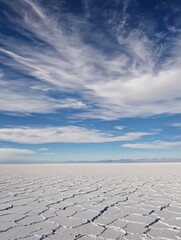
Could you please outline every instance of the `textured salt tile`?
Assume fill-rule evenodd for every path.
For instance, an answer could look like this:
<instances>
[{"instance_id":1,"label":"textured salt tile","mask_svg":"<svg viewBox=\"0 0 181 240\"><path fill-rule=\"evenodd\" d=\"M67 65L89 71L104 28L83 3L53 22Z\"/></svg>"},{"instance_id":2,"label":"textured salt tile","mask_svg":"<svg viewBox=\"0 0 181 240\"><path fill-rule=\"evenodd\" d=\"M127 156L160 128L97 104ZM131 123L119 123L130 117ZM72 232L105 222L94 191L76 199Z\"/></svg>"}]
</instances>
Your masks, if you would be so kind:
<instances>
[{"instance_id":1,"label":"textured salt tile","mask_svg":"<svg viewBox=\"0 0 181 240\"><path fill-rule=\"evenodd\" d=\"M33 231L34 232L38 230L33 226L19 226L12 228L5 232L1 232L0 235L0 239L3 240L15 239L24 238L24 240L27 236L32 235Z\"/></svg>"},{"instance_id":2,"label":"textured salt tile","mask_svg":"<svg viewBox=\"0 0 181 240\"><path fill-rule=\"evenodd\" d=\"M100 213L95 211L89 210L84 210L84 211L76 213L74 216L76 218L86 219L90 220L99 214Z\"/></svg>"},{"instance_id":3,"label":"textured salt tile","mask_svg":"<svg viewBox=\"0 0 181 240\"><path fill-rule=\"evenodd\" d=\"M16 213L12 214L9 214L1 216L0 217L0 225L2 222L17 221L25 217L25 215L22 215L18 213L14 214Z\"/></svg>"},{"instance_id":4,"label":"textured salt tile","mask_svg":"<svg viewBox=\"0 0 181 240\"><path fill-rule=\"evenodd\" d=\"M144 202L141 202L139 207L144 210L149 212L149 213L156 210L160 210L160 207L159 207L156 209L155 207L149 206L144 204Z\"/></svg>"},{"instance_id":5,"label":"textured salt tile","mask_svg":"<svg viewBox=\"0 0 181 240\"><path fill-rule=\"evenodd\" d=\"M87 203L89 201L90 197L91 196L83 196L82 195L72 198L66 199L67 202L72 204L76 204Z\"/></svg>"},{"instance_id":6,"label":"textured salt tile","mask_svg":"<svg viewBox=\"0 0 181 240\"><path fill-rule=\"evenodd\" d=\"M75 214L77 212L73 210L75 209L68 209L68 208L64 210L60 210L56 211L56 213L58 216L65 217L69 217Z\"/></svg>"},{"instance_id":7,"label":"textured salt tile","mask_svg":"<svg viewBox=\"0 0 181 240\"><path fill-rule=\"evenodd\" d=\"M142 198L136 195L130 195L129 198L129 200L134 201L136 203L138 203L141 199Z\"/></svg>"},{"instance_id":8,"label":"textured salt tile","mask_svg":"<svg viewBox=\"0 0 181 240\"><path fill-rule=\"evenodd\" d=\"M26 240L38 240L42 239L38 236L32 235L33 236L29 236L24 239Z\"/></svg>"},{"instance_id":9,"label":"textured salt tile","mask_svg":"<svg viewBox=\"0 0 181 240\"><path fill-rule=\"evenodd\" d=\"M111 219L120 219L124 218L127 214L126 212L120 211L113 213L112 213L108 211L106 211L103 216L106 217L107 217Z\"/></svg>"},{"instance_id":10,"label":"textured salt tile","mask_svg":"<svg viewBox=\"0 0 181 240\"><path fill-rule=\"evenodd\" d=\"M114 229L108 228L99 236L102 237L104 239L119 239L117 238L122 237L126 234L125 233Z\"/></svg>"},{"instance_id":11,"label":"textured salt tile","mask_svg":"<svg viewBox=\"0 0 181 240\"><path fill-rule=\"evenodd\" d=\"M150 212L151 211L143 208L140 208L139 204L138 206L128 206L124 207L124 211L127 213L131 213L143 215L148 215Z\"/></svg>"},{"instance_id":12,"label":"textured salt tile","mask_svg":"<svg viewBox=\"0 0 181 240\"><path fill-rule=\"evenodd\" d=\"M42 196L45 196L49 198L50 199L54 202L58 202L61 201L64 195L58 188L58 185L55 181L54 185L56 185L56 189L55 187L56 193L52 194L48 194L46 191L46 195L44 195L42 192ZM41 196L40 197L41 199Z\"/></svg>"},{"instance_id":13,"label":"textured salt tile","mask_svg":"<svg viewBox=\"0 0 181 240\"><path fill-rule=\"evenodd\" d=\"M145 234L144 236L144 234L141 236L143 240L150 240L150 236L148 236ZM151 237L151 240L164 240L158 237Z\"/></svg>"},{"instance_id":14,"label":"textured salt tile","mask_svg":"<svg viewBox=\"0 0 181 240\"><path fill-rule=\"evenodd\" d=\"M54 234L49 236L45 238L42 239L49 240L74 240L75 239L74 235L70 235L66 234L67 235L61 234Z\"/></svg>"},{"instance_id":15,"label":"textured salt tile","mask_svg":"<svg viewBox=\"0 0 181 240\"><path fill-rule=\"evenodd\" d=\"M180 228L181 230L181 215L180 218L173 219L169 219L163 220L163 224L164 222L167 226L170 225L168 226L173 227Z\"/></svg>"},{"instance_id":16,"label":"textured salt tile","mask_svg":"<svg viewBox=\"0 0 181 240\"><path fill-rule=\"evenodd\" d=\"M28 212L31 214L40 214L45 211L48 210L47 205L48 204L36 203L32 205L28 204L30 205L27 205L33 209Z\"/></svg>"},{"instance_id":17,"label":"textured salt tile","mask_svg":"<svg viewBox=\"0 0 181 240\"><path fill-rule=\"evenodd\" d=\"M116 212L116 214L121 211L116 207L109 207L106 212L107 213L111 214L115 214Z\"/></svg>"},{"instance_id":18,"label":"textured salt tile","mask_svg":"<svg viewBox=\"0 0 181 240\"><path fill-rule=\"evenodd\" d=\"M91 202L88 204L89 203L81 204L81 208L82 207L85 209L87 209L99 212L100 211L101 211L103 207L100 205L95 204L97 205L93 205Z\"/></svg>"},{"instance_id":19,"label":"textured salt tile","mask_svg":"<svg viewBox=\"0 0 181 240\"><path fill-rule=\"evenodd\" d=\"M104 238L93 236L84 236L79 239L83 240L102 240Z\"/></svg>"},{"instance_id":20,"label":"textured salt tile","mask_svg":"<svg viewBox=\"0 0 181 240\"><path fill-rule=\"evenodd\" d=\"M152 229L146 234L152 237L155 237L163 239L179 239L175 236L178 235L178 231L171 230L165 229Z\"/></svg>"},{"instance_id":21,"label":"textured salt tile","mask_svg":"<svg viewBox=\"0 0 181 240\"><path fill-rule=\"evenodd\" d=\"M72 205L71 205L66 208L68 210L76 213L81 212L84 210L88 210L84 208L80 205L74 205L76 204Z\"/></svg>"},{"instance_id":22,"label":"textured salt tile","mask_svg":"<svg viewBox=\"0 0 181 240\"><path fill-rule=\"evenodd\" d=\"M81 235L79 227L78 229L76 228L69 228L65 227L61 227L57 229L55 233L55 234L59 234L58 235L66 237L67 236L74 236Z\"/></svg>"},{"instance_id":23,"label":"textured salt tile","mask_svg":"<svg viewBox=\"0 0 181 240\"><path fill-rule=\"evenodd\" d=\"M33 223L43 222L42 221L44 220L41 216L37 215L32 215L28 216L17 222L21 225L29 225Z\"/></svg>"},{"instance_id":24,"label":"textured salt tile","mask_svg":"<svg viewBox=\"0 0 181 240\"><path fill-rule=\"evenodd\" d=\"M142 202L142 208L144 209L148 209L152 210L153 209L159 211L160 209L160 205L157 203L153 204L152 202L152 204L149 202L144 202L146 201Z\"/></svg>"},{"instance_id":25,"label":"textured salt tile","mask_svg":"<svg viewBox=\"0 0 181 240\"><path fill-rule=\"evenodd\" d=\"M170 212L170 211L178 214L179 212L181 217L181 207L178 207L170 205L167 210Z\"/></svg>"},{"instance_id":26,"label":"textured salt tile","mask_svg":"<svg viewBox=\"0 0 181 240\"><path fill-rule=\"evenodd\" d=\"M140 236L131 234L127 234L126 237L125 235L123 239L126 240L142 240L144 239Z\"/></svg>"},{"instance_id":27,"label":"textured salt tile","mask_svg":"<svg viewBox=\"0 0 181 240\"><path fill-rule=\"evenodd\" d=\"M0 204L0 211L8 210L9 209L13 208L13 205L11 204Z\"/></svg>"},{"instance_id":28,"label":"textured salt tile","mask_svg":"<svg viewBox=\"0 0 181 240\"><path fill-rule=\"evenodd\" d=\"M13 202L14 198L14 197L8 195L8 193L5 194L6 197L2 197L4 198L0 197L0 203L2 206L2 204L5 205L13 205L11 203ZM0 193L0 196L1 196L2 193ZM0 210L1 212L2 210L3 209Z\"/></svg>"},{"instance_id":29,"label":"textured salt tile","mask_svg":"<svg viewBox=\"0 0 181 240\"><path fill-rule=\"evenodd\" d=\"M118 220L120 219L116 220L108 225L115 228L121 228L121 229L125 227L127 224L127 222L123 220Z\"/></svg>"},{"instance_id":30,"label":"textured salt tile","mask_svg":"<svg viewBox=\"0 0 181 240\"><path fill-rule=\"evenodd\" d=\"M41 214L44 218L48 219L52 217L56 216L56 212L50 209L47 210Z\"/></svg>"},{"instance_id":31,"label":"textured salt tile","mask_svg":"<svg viewBox=\"0 0 181 240\"><path fill-rule=\"evenodd\" d=\"M119 203L119 201L122 202L126 201L127 198L125 197L120 198L116 200L116 199L112 197L112 198L107 200L103 200L100 204L100 205L105 206L110 206L116 204L117 204L118 207L119 205L118 201Z\"/></svg>"},{"instance_id":32,"label":"textured salt tile","mask_svg":"<svg viewBox=\"0 0 181 240\"><path fill-rule=\"evenodd\" d=\"M102 225L106 225L111 223L116 220L113 218L112 219L107 217L101 216L99 217L98 218L94 220L94 222L99 224Z\"/></svg>"},{"instance_id":33,"label":"textured salt tile","mask_svg":"<svg viewBox=\"0 0 181 240\"><path fill-rule=\"evenodd\" d=\"M128 223L126 227L125 226L124 230L129 233L137 234L141 233L140 234L144 233L147 229L145 228L145 224L133 223Z\"/></svg>"},{"instance_id":34,"label":"textured salt tile","mask_svg":"<svg viewBox=\"0 0 181 240\"><path fill-rule=\"evenodd\" d=\"M32 206L25 205L27 206L21 206L13 207L11 210L11 212L17 214L18 213L25 214L32 210Z\"/></svg>"},{"instance_id":35,"label":"textured salt tile","mask_svg":"<svg viewBox=\"0 0 181 240\"><path fill-rule=\"evenodd\" d=\"M4 216L12 214L11 213L11 211L6 210L4 211L0 211L0 219L2 219ZM0 220L0 221L1 221L2 220Z\"/></svg>"},{"instance_id":36,"label":"textured salt tile","mask_svg":"<svg viewBox=\"0 0 181 240\"><path fill-rule=\"evenodd\" d=\"M118 207L122 210L124 210L125 205L127 207L131 206L135 206L137 203L135 205L135 202L128 199L130 198L127 196L125 197L124 195L124 200L120 202L117 204L115 205Z\"/></svg>"},{"instance_id":37,"label":"textured salt tile","mask_svg":"<svg viewBox=\"0 0 181 240\"><path fill-rule=\"evenodd\" d=\"M71 206L71 204L64 201L62 201L58 203L51 203L50 208L53 210L57 210L62 209L66 207Z\"/></svg>"},{"instance_id":38,"label":"textured salt tile","mask_svg":"<svg viewBox=\"0 0 181 240\"><path fill-rule=\"evenodd\" d=\"M39 222L34 225L40 229L48 229L53 230L57 229L59 225L57 223L50 221L42 221L44 222Z\"/></svg>"},{"instance_id":39,"label":"textured salt tile","mask_svg":"<svg viewBox=\"0 0 181 240\"><path fill-rule=\"evenodd\" d=\"M99 235L103 232L104 228L95 224L91 223L90 223L83 225L73 229L76 234L88 235L92 235L95 236Z\"/></svg>"},{"instance_id":40,"label":"textured salt tile","mask_svg":"<svg viewBox=\"0 0 181 240\"><path fill-rule=\"evenodd\" d=\"M6 188L0 188L0 201L5 199L9 200L8 195L7 197L7 193L3 193L6 191Z\"/></svg>"},{"instance_id":41,"label":"textured salt tile","mask_svg":"<svg viewBox=\"0 0 181 240\"><path fill-rule=\"evenodd\" d=\"M1 222L0 225L0 232L3 231L5 231L16 226L17 224L14 222Z\"/></svg>"},{"instance_id":42,"label":"textured salt tile","mask_svg":"<svg viewBox=\"0 0 181 240\"><path fill-rule=\"evenodd\" d=\"M152 222L154 223L150 225L149 228L156 228L165 229L169 228L169 225L164 223L163 221L159 220L160 221Z\"/></svg>"},{"instance_id":43,"label":"textured salt tile","mask_svg":"<svg viewBox=\"0 0 181 240\"><path fill-rule=\"evenodd\" d=\"M43 236L47 236L50 235L54 232L50 229L49 228L45 229L41 228L43 229L38 229L34 235L40 238L45 237Z\"/></svg>"},{"instance_id":44,"label":"textured salt tile","mask_svg":"<svg viewBox=\"0 0 181 240\"><path fill-rule=\"evenodd\" d=\"M174 219L180 217L181 217L181 214L180 213L176 213L165 210L161 211L159 211L158 213L158 211L153 214L155 214L161 218L164 219L168 220L166 219Z\"/></svg>"},{"instance_id":45,"label":"textured salt tile","mask_svg":"<svg viewBox=\"0 0 181 240\"><path fill-rule=\"evenodd\" d=\"M129 215L124 218L126 221L138 223L149 224L154 221L154 219L150 217L141 215L131 214Z\"/></svg>"},{"instance_id":46,"label":"textured salt tile","mask_svg":"<svg viewBox=\"0 0 181 240\"><path fill-rule=\"evenodd\" d=\"M13 203L13 207L23 206L28 204L36 200L35 198L30 199L26 199L22 198L24 199L16 200L14 198Z\"/></svg>"},{"instance_id":47,"label":"textured salt tile","mask_svg":"<svg viewBox=\"0 0 181 240\"><path fill-rule=\"evenodd\" d=\"M176 200L175 196L172 200L172 201L170 205L170 206L177 207L181 208L181 202L177 201Z\"/></svg>"},{"instance_id":48,"label":"textured salt tile","mask_svg":"<svg viewBox=\"0 0 181 240\"><path fill-rule=\"evenodd\" d=\"M60 226L71 227L75 227L80 225L84 223L86 223L86 221L82 219L79 218L63 217L60 215L61 216L57 216L50 219L52 221L55 223L59 224Z\"/></svg>"},{"instance_id":49,"label":"textured salt tile","mask_svg":"<svg viewBox=\"0 0 181 240\"><path fill-rule=\"evenodd\" d=\"M102 196L94 196L96 197L92 197L90 198L92 202L99 203L103 201L104 199L104 197Z\"/></svg>"}]
</instances>

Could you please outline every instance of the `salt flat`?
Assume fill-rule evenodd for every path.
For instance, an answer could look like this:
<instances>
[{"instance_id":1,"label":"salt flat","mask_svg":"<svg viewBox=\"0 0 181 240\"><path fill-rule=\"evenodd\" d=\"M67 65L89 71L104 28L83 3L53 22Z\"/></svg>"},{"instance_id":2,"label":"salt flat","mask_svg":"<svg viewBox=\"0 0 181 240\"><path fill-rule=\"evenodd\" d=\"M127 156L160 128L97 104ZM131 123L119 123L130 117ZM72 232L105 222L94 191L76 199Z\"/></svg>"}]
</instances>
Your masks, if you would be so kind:
<instances>
[{"instance_id":1,"label":"salt flat","mask_svg":"<svg viewBox=\"0 0 181 240\"><path fill-rule=\"evenodd\" d=\"M84 164L36 165L0 165L0 240L13 240L17 239L36 240L40 239L53 240L68 240L79 239L83 240L114 239L132 240L163 239L181 239L181 164L177 163L160 164Z\"/></svg>"}]
</instances>

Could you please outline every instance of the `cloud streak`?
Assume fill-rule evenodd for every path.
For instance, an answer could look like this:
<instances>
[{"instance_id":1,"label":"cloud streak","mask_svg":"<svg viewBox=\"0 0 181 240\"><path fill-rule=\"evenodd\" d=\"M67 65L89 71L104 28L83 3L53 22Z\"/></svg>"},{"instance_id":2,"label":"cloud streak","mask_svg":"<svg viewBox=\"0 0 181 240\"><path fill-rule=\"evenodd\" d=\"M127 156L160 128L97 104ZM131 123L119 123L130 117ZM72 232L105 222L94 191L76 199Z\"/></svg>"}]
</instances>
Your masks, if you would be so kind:
<instances>
[{"instance_id":1,"label":"cloud streak","mask_svg":"<svg viewBox=\"0 0 181 240\"><path fill-rule=\"evenodd\" d=\"M18 161L25 158L27 156L34 154L34 151L26 149L12 148L0 148L0 161L13 161L18 160Z\"/></svg>"},{"instance_id":2,"label":"cloud streak","mask_svg":"<svg viewBox=\"0 0 181 240\"><path fill-rule=\"evenodd\" d=\"M111 142L128 141L132 141L138 139L145 136L153 135L156 133L138 132L129 132L125 134L117 136L113 135L109 133L94 129L88 129L81 127L71 126L66 127L55 127L33 128L28 127L14 128L0 128L0 141L5 142L11 142L27 144L32 144L55 143L100 143Z\"/></svg>"},{"instance_id":3,"label":"cloud streak","mask_svg":"<svg viewBox=\"0 0 181 240\"><path fill-rule=\"evenodd\" d=\"M174 40L170 38L166 38L162 32L158 32L152 37L151 27L146 30L146 25L151 25L154 30L154 23L138 19L139 23L136 28L130 28L131 15L129 13L129 1L125 1L121 15L111 10L105 23L109 33L95 31L93 36L92 31L93 27L89 21L92 16L91 6L86 0L85 9L85 15L78 17L69 12L64 13L61 8L59 14L55 14L51 8L49 10L36 1L27 0L22 1L5 2L18 17L14 18L7 14L10 21L13 21L12 28L22 36L16 39L3 36L0 41L1 45L0 50L2 54L1 60L8 66L17 71L34 78L35 83L40 86L46 84L52 89L60 94L66 93L71 95L75 93L79 96L78 99L63 100L50 98L48 93L44 93L40 90L27 88L27 95L22 87L18 92L8 85L4 85L6 90L0 90L3 95L3 99L1 111L18 112L53 112L61 108L69 108L86 109L73 117L89 118L114 119L126 117L137 117L150 116L167 113L170 114L181 113L181 107L180 98L181 86L180 77L181 73L180 66L180 54L179 47L181 43L181 39L179 34L175 35ZM21 110L11 102L16 98ZM18 81L16 86L21 86L22 82ZM27 80L26 76L22 83L26 84ZM88 103L89 107L85 108L85 103ZM34 40L29 44L28 39ZM8 79L8 72L4 78ZM169 52L169 56L165 57L164 56ZM37 98L37 92L41 93ZM12 101L8 100L11 95ZM115 40L111 41L110 36Z\"/></svg>"},{"instance_id":4,"label":"cloud streak","mask_svg":"<svg viewBox=\"0 0 181 240\"><path fill-rule=\"evenodd\" d=\"M166 149L174 147L179 147L181 146L181 142L173 142L157 141L152 141L154 142L149 142L137 143L133 143L129 144L131 143L120 145L123 147L127 148L144 149Z\"/></svg>"},{"instance_id":5,"label":"cloud streak","mask_svg":"<svg viewBox=\"0 0 181 240\"><path fill-rule=\"evenodd\" d=\"M51 88L45 85L41 85L34 83L30 83L28 87L26 85L24 81L20 80L13 80L9 81L5 78L4 74L1 74L0 79L0 111L8 113L15 112L21 114L40 113L44 113L55 112L61 109L82 109L86 108L86 104L79 100L74 98L61 98L57 97L57 98L49 96L49 92L51 92Z\"/></svg>"},{"instance_id":6,"label":"cloud streak","mask_svg":"<svg viewBox=\"0 0 181 240\"><path fill-rule=\"evenodd\" d=\"M175 123L171 125L171 126L179 128L181 128L181 122L177 123Z\"/></svg>"}]
</instances>

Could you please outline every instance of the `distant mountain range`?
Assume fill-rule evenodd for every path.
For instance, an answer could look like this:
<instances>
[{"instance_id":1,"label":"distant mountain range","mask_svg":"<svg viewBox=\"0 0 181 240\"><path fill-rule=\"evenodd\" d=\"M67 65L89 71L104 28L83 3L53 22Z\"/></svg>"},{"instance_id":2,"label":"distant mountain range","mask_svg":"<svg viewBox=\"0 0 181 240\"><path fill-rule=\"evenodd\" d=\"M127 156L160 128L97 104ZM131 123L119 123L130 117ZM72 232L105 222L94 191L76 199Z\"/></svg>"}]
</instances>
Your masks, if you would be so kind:
<instances>
[{"instance_id":1,"label":"distant mountain range","mask_svg":"<svg viewBox=\"0 0 181 240\"><path fill-rule=\"evenodd\" d=\"M173 158L166 158L160 159L154 158L152 159L129 159L111 160L102 160L92 161L88 160L82 161L61 161L47 161L32 161L28 160L20 161L1 161L0 164L117 164L121 163L124 164L128 163L132 164L137 163L178 163L180 162L181 164L181 159Z\"/></svg>"},{"instance_id":2,"label":"distant mountain range","mask_svg":"<svg viewBox=\"0 0 181 240\"><path fill-rule=\"evenodd\" d=\"M181 159L168 159L166 158L162 159L158 159L154 158L156 159L138 159L134 160L132 159L128 159L112 160L106 160L90 161L64 161L60 163L158 163L156 162L160 163L165 162L165 163L170 162L181 162Z\"/></svg>"}]
</instances>

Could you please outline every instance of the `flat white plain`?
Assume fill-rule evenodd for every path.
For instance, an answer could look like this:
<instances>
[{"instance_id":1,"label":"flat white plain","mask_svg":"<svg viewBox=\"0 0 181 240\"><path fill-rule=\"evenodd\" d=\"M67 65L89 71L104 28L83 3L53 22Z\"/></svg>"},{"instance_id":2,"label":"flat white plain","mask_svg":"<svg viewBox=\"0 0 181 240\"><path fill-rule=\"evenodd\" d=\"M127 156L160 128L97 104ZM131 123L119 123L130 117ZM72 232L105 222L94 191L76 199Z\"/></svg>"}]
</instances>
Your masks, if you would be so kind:
<instances>
[{"instance_id":1,"label":"flat white plain","mask_svg":"<svg viewBox=\"0 0 181 240\"><path fill-rule=\"evenodd\" d=\"M53 240L57 239L60 240L78 239L85 240L107 239L140 240L155 239L159 240L166 239L181 239L181 163L160 163L155 164L92 164L22 165L1 165L0 170L0 240L13 240L17 239L36 240L40 239Z\"/></svg>"}]
</instances>

